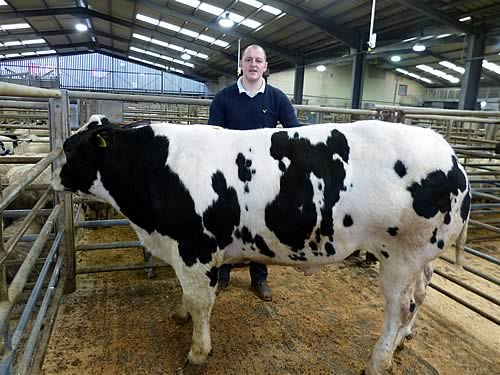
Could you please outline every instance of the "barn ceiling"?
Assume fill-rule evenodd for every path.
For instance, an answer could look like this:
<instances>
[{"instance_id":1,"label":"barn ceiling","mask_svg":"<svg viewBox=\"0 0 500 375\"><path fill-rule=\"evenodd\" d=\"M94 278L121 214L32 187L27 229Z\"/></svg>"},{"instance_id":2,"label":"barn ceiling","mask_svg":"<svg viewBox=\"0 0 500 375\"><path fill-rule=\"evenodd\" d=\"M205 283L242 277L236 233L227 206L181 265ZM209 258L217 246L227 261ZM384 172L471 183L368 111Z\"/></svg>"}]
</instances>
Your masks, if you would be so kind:
<instances>
[{"instance_id":1,"label":"barn ceiling","mask_svg":"<svg viewBox=\"0 0 500 375\"><path fill-rule=\"evenodd\" d=\"M221 74L236 75L239 45L243 48L250 44L259 44L267 50L271 73L293 68L299 65L313 66L323 63L348 63L357 48L366 48L370 26L372 0L122 0L0 0L0 57L14 59L46 53L71 54L90 51L95 51L145 64L156 64L178 74L203 81L216 80ZM377 47L368 52L368 62L388 71L399 68L401 74L413 73L432 78L432 83L420 82L427 86L444 87L459 85L465 61L468 34L474 32L487 33L485 57L490 64L483 68L481 85L500 85L500 0L376 0L374 30L377 34ZM218 20L226 14L236 23L232 28L225 28L219 25ZM429 68L440 70L459 80L455 82L431 74ZM412 48L419 41L428 47L424 52L415 52ZM86 24L89 30L81 32L74 28L77 23ZM397 54L402 58L399 62L392 62L390 57ZM183 54L191 56L187 61L181 58Z\"/></svg>"}]
</instances>

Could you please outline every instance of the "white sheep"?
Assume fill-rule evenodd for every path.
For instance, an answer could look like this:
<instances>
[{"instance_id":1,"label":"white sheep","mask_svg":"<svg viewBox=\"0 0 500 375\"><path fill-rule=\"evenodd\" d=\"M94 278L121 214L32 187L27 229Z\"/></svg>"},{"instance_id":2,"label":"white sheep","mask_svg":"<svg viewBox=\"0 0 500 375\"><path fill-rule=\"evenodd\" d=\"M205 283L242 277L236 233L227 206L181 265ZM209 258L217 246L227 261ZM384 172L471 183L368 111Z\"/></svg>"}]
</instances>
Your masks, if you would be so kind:
<instances>
[{"instance_id":1,"label":"white sheep","mask_svg":"<svg viewBox=\"0 0 500 375\"><path fill-rule=\"evenodd\" d=\"M29 190L29 188L22 192L21 192L14 202L9 207L9 209L24 208L32 208L40 198L43 193L43 190ZM5 179L8 185L10 185L19 180L35 165L33 164L27 164L23 165L15 165L10 168L5 175ZM49 184L51 180L51 172L50 168L46 168L31 184Z\"/></svg>"},{"instance_id":2,"label":"white sheep","mask_svg":"<svg viewBox=\"0 0 500 375\"><path fill-rule=\"evenodd\" d=\"M14 148L14 154L19 155L23 155L45 153L50 153L50 148L49 137L43 137L32 134L24 134L17 137L17 140L13 142Z\"/></svg>"}]
</instances>

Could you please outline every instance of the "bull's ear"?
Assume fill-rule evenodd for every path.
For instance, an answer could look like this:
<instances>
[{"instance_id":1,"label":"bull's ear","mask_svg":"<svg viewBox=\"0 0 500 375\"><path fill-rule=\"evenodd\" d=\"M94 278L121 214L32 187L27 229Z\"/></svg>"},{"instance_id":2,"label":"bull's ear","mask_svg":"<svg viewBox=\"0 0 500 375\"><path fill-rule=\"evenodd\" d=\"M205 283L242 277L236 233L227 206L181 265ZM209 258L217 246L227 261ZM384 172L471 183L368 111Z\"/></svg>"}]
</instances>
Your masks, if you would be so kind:
<instances>
[{"instance_id":1,"label":"bull's ear","mask_svg":"<svg viewBox=\"0 0 500 375\"><path fill-rule=\"evenodd\" d=\"M111 146L112 142L112 130L108 128L109 129L100 129L94 133L94 141L98 148L108 148Z\"/></svg>"}]
</instances>

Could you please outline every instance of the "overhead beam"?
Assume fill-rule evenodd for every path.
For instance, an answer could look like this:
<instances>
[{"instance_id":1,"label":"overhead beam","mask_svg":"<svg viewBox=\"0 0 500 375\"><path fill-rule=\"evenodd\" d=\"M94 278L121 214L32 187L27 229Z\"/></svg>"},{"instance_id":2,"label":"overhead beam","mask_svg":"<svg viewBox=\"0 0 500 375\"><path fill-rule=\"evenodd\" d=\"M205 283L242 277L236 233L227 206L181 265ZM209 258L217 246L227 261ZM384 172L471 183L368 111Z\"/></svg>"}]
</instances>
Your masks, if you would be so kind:
<instances>
[{"instance_id":1,"label":"overhead beam","mask_svg":"<svg viewBox=\"0 0 500 375\"><path fill-rule=\"evenodd\" d=\"M443 24L451 27L462 32L469 33L473 33L473 27L465 23L459 21L455 18L431 6L426 4L419 0L396 0L396 1L429 17Z\"/></svg>"},{"instance_id":2,"label":"overhead beam","mask_svg":"<svg viewBox=\"0 0 500 375\"><path fill-rule=\"evenodd\" d=\"M33 17L46 16L52 16L63 15L67 14L80 15L85 12L86 8L78 8L62 8L44 9L32 10L14 11L0 12L0 20L4 19L21 18Z\"/></svg>"},{"instance_id":3,"label":"overhead beam","mask_svg":"<svg viewBox=\"0 0 500 375\"><path fill-rule=\"evenodd\" d=\"M443 10L452 9L456 9L456 8L467 4L470 3L470 0L453 0L455 1L451 1L450 3L443 6L438 7Z\"/></svg>"},{"instance_id":4,"label":"overhead beam","mask_svg":"<svg viewBox=\"0 0 500 375\"><path fill-rule=\"evenodd\" d=\"M466 13L467 15L474 16L481 16L481 14L488 13L490 13L497 14L497 13L500 9L500 4L496 3L498 4L493 4L480 8L467 12Z\"/></svg>"},{"instance_id":5,"label":"overhead beam","mask_svg":"<svg viewBox=\"0 0 500 375\"><path fill-rule=\"evenodd\" d=\"M192 15L162 5L150 0L136 0L136 3L147 9L153 10L163 15L163 14L171 16L205 27L215 30L221 33L225 34L260 45L269 52L271 51L279 55L289 61L293 64L296 63L297 55L295 51L284 48L255 37L247 33L240 32L233 29L227 29L220 26L215 22L207 21Z\"/></svg>"},{"instance_id":6,"label":"overhead beam","mask_svg":"<svg viewBox=\"0 0 500 375\"><path fill-rule=\"evenodd\" d=\"M401 53L403 51L407 51L414 53L412 49L414 44L418 42L422 43L428 48L436 46L442 46L444 42L449 44L454 43L462 43L464 40L464 36L456 34L445 38L435 39L429 39L422 41L418 38L414 41L394 43L392 44L379 47L376 48L371 51L370 55L374 55L384 53L388 53L397 51Z\"/></svg>"},{"instance_id":7,"label":"overhead beam","mask_svg":"<svg viewBox=\"0 0 500 375\"><path fill-rule=\"evenodd\" d=\"M358 32L349 30L346 26L338 24L331 20L326 18L315 12L309 11L292 4L279 0L266 0L266 4L269 5L274 6L293 16L305 21L346 44L350 47L357 48Z\"/></svg>"}]
</instances>

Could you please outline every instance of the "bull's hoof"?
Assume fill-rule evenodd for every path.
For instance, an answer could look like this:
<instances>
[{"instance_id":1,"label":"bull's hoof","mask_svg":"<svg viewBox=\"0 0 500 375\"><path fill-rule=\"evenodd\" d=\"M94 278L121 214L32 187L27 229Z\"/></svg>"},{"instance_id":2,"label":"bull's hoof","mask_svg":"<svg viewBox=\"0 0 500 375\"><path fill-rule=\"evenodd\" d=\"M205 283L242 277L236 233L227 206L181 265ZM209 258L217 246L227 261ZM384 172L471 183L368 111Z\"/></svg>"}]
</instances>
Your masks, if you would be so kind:
<instances>
[{"instance_id":1,"label":"bull's hoof","mask_svg":"<svg viewBox=\"0 0 500 375\"><path fill-rule=\"evenodd\" d=\"M413 333L409 333L409 334L405 336L406 340L412 340L414 336L413 337Z\"/></svg>"},{"instance_id":2,"label":"bull's hoof","mask_svg":"<svg viewBox=\"0 0 500 375\"><path fill-rule=\"evenodd\" d=\"M202 375L204 372L206 368L206 364L200 365L193 364L187 361L186 361L185 365L181 368L177 369L176 373L178 374L176 375Z\"/></svg>"}]
</instances>

